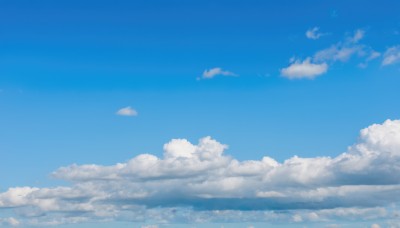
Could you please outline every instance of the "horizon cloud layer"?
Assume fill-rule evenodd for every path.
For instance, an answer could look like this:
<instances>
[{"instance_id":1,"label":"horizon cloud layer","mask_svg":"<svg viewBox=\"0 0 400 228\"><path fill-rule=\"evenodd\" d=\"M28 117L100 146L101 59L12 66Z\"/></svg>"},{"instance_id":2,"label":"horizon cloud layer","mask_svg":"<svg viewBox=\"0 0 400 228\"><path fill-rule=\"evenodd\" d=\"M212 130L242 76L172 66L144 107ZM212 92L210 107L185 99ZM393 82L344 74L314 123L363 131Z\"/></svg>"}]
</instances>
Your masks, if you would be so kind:
<instances>
[{"instance_id":1,"label":"horizon cloud layer","mask_svg":"<svg viewBox=\"0 0 400 228\"><path fill-rule=\"evenodd\" d=\"M280 163L267 155L260 160L240 161L223 153L229 147L209 137L201 138L196 146L185 139L174 139L164 145L164 153L162 158L149 154L141 154L124 163L106 166L92 164L86 165L72 165L58 169L51 175L59 179L70 181L73 185L66 187L61 186L50 188L22 187L11 188L0 194L0 209L13 211L14 217L0 218L15 225L24 224L50 224L73 223L89 221L145 221L150 220L163 223L174 222L189 222L222 221L232 218L238 213L243 213L242 221L276 221L288 219L298 222L306 220L315 221L325 221L331 217L365 216L365 214L374 214L373 218L396 216L387 208L390 204L397 206L400 197L400 120L388 120L381 124L374 124L361 130L358 142L348 148L346 152L334 157L325 157L303 158L295 156ZM357 212L338 213L345 210Z\"/></svg>"}]
</instances>

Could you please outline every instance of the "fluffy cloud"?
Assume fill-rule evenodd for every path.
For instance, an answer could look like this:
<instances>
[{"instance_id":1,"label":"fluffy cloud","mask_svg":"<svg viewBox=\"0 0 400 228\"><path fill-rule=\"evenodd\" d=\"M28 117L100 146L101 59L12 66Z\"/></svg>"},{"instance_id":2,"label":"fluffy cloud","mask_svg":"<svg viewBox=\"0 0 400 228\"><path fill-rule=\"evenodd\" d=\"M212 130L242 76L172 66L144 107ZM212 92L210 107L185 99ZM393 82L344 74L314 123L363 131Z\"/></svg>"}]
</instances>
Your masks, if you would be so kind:
<instances>
[{"instance_id":1,"label":"fluffy cloud","mask_svg":"<svg viewBox=\"0 0 400 228\"><path fill-rule=\"evenodd\" d=\"M400 120L388 120L381 124L374 124L362 130L358 142L348 148L346 152L334 157L325 157L303 158L295 156L281 163L266 155L260 160L239 161L223 153L228 147L209 137L201 138L197 144L193 144L185 139L174 139L164 145L164 153L161 158L150 154L141 154L126 162L109 166L95 165L72 165L60 168L51 175L57 178L72 182L70 186L46 188L26 187L11 188L0 194L0 206L3 210L12 209L18 223L36 225L119 220L137 222L167 223L172 222L244 222L274 222L285 221L300 222L315 221L319 222L341 219L366 219L397 218L399 213L396 205L400 200Z\"/></svg>"},{"instance_id":2,"label":"fluffy cloud","mask_svg":"<svg viewBox=\"0 0 400 228\"><path fill-rule=\"evenodd\" d=\"M324 34L319 32L319 28L318 27L314 27L314 28L307 30L305 34L307 38L315 40L320 38L320 37L324 35Z\"/></svg>"},{"instance_id":3,"label":"fluffy cloud","mask_svg":"<svg viewBox=\"0 0 400 228\"><path fill-rule=\"evenodd\" d=\"M384 66L393 64L398 63L400 62L400 45L396 46L394 46L387 49L383 56L383 58L382 65Z\"/></svg>"},{"instance_id":4,"label":"fluffy cloud","mask_svg":"<svg viewBox=\"0 0 400 228\"><path fill-rule=\"evenodd\" d=\"M204 79L209 79L214 78L214 77L219 75L224 76L238 76L238 75L232 72L224 70L221 68L217 67L215 68L209 69L204 71L201 78ZM200 79L199 77L198 79Z\"/></svg>"},{"instance_id":5,"label":"fluffy cloud","mask_svg":"<svg viewBox=\"0 0 400 228\"><path fill-rule=\"evenodd\" d=\"M326 72L329 66L325 63L315 64L317 63L311 63L311 60L312 59L308 58L303 61L297 60L292 63L286 68L281 69L281 75L290 79L298 79L305 78L312 79Z\"/></svg>"},{"instance_id":6,"label":"fluffy cloud","mask_svg":"<svg viewBox=\"0 0 400 228\"><path fill-rule=\"evenodd\" d=\"M117 115L124 116L137 116L138 114L138 112L134 109L129 106L127 107L126 107L119 109L116 113Z\"/></svg>"}]
</instances>

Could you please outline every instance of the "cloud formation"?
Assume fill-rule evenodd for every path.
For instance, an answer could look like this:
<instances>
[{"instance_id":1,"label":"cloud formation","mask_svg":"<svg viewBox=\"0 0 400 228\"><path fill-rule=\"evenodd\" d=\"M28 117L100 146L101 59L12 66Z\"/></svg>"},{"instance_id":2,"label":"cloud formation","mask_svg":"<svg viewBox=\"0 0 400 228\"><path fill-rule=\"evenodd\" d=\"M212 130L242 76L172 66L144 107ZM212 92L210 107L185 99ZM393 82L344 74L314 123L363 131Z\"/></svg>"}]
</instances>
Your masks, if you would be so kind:
<instances>
[{"instance_id":1,"label":"cloud formation","mask_svg":"<svg viewBox=\"0 0 400 228\"><path fill-rule=\"evenodd\" d=\"M374 51L371 47L359 43L365 35L365 30L357 29L352 36L348 36L342 41L334 44L327 48L317 51L312 57L308 57L303 61L299 59L295 61L292 61L288 67L281 69L281 75L290 79L296 78L299 79L305 78L306 79L312 79L327 72L329 66L339 61L342 62L346 62L355 56L363 61L358 65L363 68L367 67L369 61L371 61L379 57L381 53ZM319 31L314 29L309 32L310 37L314 35L311 31Z\"/></svg>"},{"instance_id":2,"label":"cloud formation","mask_svg":"<svg viewBox=\"0 0 400 228\"><path fill-rule=\"evenodd\" d=\"M150 154L141 154L126 162L108 166L91 164L87 165L72 165L60 168L53 173L53 177L69 181L73 185L48 188L24 187L11 188L0 194L0 206L3 210L12 209L17 221L25 224L36 225L120 220L137 222L154 221L162 223L177 222L222 222L231 221L269 222L290 221L295 222L318 221L328 221L332 219L368 219L395 218L398 213L397 205L400 199L400 120L388 120L381 124L374 124L362 130L358 142L348 148L346 152L334 157L325 157L303 158L295 156L280 163L267 155L260 160L240 161L223 153L229 147L209 137L202 138L196 145L185 139L174 139L164 145L164 153L161 158Z\"/></svg>"},{"instance_id":3,"label":"cloud formation","mask_svg":"<svg viewBox=\"0 0 400 228\"><path fill-rule=\"evenodd\" d=\"M223 68L215 67L217 68L213 68L205 70L202 75L201 78L197 78L200 79L211 79L215 77L220 75L223 76L238 76L238 75L232 72L221 69Z\"/></svg>"},{"instance_id":4,"label":"cloud formation","mask_svg":"<svg viewBox=\"0 0 400 228\"><path fill-rule=\"evenodd\" d=\"M20 222L16 219L12 217L7 217L9 218L0 218L0 226L14 226L12 227L20 225Z\"/></svg>"},{"instance_id":5,"label":"cloud formation","mask_svg":"<svg viewBox=\"0 0 400 228\"><path fill-rule=\"evenodd\" d=\"M357 44L365 35L365 31L359 29L355 31L353 36L346 38L344 42L340 42L335 44L328 48L319 51L313 56L313 60L317 62L321 62L326 61L334 62L338 61L345 62L349 60L352 56L356 55L360 57L364 57L368 54L366 53L371 54L366 58L370 58L373 53L377 53L365 45ZM374 58L370 59L371 60Z\"/></svg>"},{"instance_id":6,"label":"cloud formation","mask_svg":"<svg viewBox=\"0 0 400 228\"><path fill-rule=\"evenodd\" d=\"M355 43L359 42L360 40L364 38L365 34L365 31L361 29L357 29L354 33L354 35L348 39L350 39L350 42Z\"/></svg>"},{"instance_id":7,"label":"cloud formation","mask_svg":"<svg viewBox=\"0 0 400 228\"><path fill-rule=\"evenodd\" d=\"M395 64L400 62L400 45L396 45L398 46L394 46L387 49L383 56L383 58L382 65L385 66Z\"/></svg>"},{"instance_id":8,"label":"cloud formation","mask_svg":"<svg viewBox=\"0 0 400 228\"><path fill-rule=\"evenodd\" d=\"M117 115L124 116L137 116L138 114L138 112L134 109L129 106L127 107L126 107L119 109L116 113Z\"/></svg>"},{"instance_id":9,"label":"cloud formation","mask_svg":"<svg viewBox=\"0 0 400 228\"><path fill-rule=\"evenodd\" d=\"M328 69L328 65L326 63L322 63L318 64L312 63L310 58L308 58L303 61L297 60L296 60L286 68L281 69L281 75L290 79L298 79L305 78L312 79L320 75L325 73Z\"/></svg>"},{"instance_id":10,"label":"cloud formation","mask_svg":"<svg viewBox=\"0 0 400 228\"><path fill-rule=\"evenodd\" d=\"M324 34L319 32L319 27L315 27L313 28L312 28L308 30L307 30L305 34L307 38L315 40L320 38L320 37L324 35Z\"/></svg>"}]
</instances>

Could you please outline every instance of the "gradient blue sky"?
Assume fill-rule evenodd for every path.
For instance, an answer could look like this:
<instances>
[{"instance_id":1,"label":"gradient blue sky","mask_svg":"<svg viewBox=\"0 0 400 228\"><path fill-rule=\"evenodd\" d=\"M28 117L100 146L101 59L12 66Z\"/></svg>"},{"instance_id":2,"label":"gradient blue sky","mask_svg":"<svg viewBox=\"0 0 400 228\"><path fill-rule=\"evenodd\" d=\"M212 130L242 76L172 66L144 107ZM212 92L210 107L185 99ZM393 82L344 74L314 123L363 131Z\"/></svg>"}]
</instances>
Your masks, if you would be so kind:
<instances>
[{"instance_id":1,"label":"gradient blue sky","mask_svg":"<svg viewBox=\"0 0 400 228\"><path fill-rule=\"evenodd\" d=\"M324 0L288 1L237 1L229 0L160 1L156 0L116 1L46 1L0 0L0 193L14 186L48 187L69 184L49 177L54 170L74 163L110 165L127 160L139 154L147 153L162 156L163 144L174 138L185 138L194 143L203 136L210 136L230 147L225 153L239 160L258 160L268 155L280 162L295 155L300 157L337 156L356 141L360 129L391 119L400 119L400 64L381 65L387 49L400 44L400 2L395 0L367 1L363 0L345 1ZM317 52L349 39L358 28L366 33L360 42L365 48L382 54L361 67L368 56L353 55L347 61L331 61L327 72L312 79L288 79L282 75L281 69L288 67L292 57L303 60ZM217 67L236 73L236 77L218 76L214 78L197 80L205 70ZM139 114L133 117L116 115L117 110L128 106L134 108ZM306 31L318 26L323 36L316 40L306 38Z\"/></svg>"}]
</instances>

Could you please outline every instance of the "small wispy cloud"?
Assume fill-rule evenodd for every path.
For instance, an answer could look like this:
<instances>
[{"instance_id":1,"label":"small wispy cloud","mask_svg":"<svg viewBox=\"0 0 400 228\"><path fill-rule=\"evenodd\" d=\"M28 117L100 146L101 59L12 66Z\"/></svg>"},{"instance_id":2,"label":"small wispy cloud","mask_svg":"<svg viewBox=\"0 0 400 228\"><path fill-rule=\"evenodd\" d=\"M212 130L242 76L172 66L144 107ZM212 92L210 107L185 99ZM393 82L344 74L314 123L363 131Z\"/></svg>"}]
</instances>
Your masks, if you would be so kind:
<instances>
[{"instance_id":1,"label":"small wispy cloud","mask_svg":"<svg viewBox=\"0 0 400 228\"><path fill-rule=\"evenodd\" d=\"M365 37L365 31L357 28L351 36L348 36L343 40L334 44L327 48L317 51L314 55L303 60L299 59L294 61L290 61L291 64L288 67L281 69L281 75L290 79L299 79L303 78L308 79L312 79L327 72L329 66L338 61L343 62L348 62L352 57L357 57L363 61L357 65L361 68L365 68L368 64L368 62L380 57L380 53L374 50L369 46L358 43ZM387 65L400 60L400 45L397 51L396 48L388 49L386 56L387 58L382 65ZM317 39L320 35L317 27L316 27L307 31L306 36L312 39Z\"/></svg>"},{"instance_id":2,"label":"small wispy cloud","mask_svg":"<svg viewBox=\"0 0 400 228\"><path fill-rule=\"evenodd\" d=\"M138 112L134 109L129 106L127 107L126 107L119 109L116 113L117 115L124 116L137 116L138 114Z\"/></svg>"},{"instance_id":3,"label":"small wispy cloud","mask_svg":"<svg viewBox=\"0 0 400 228\"><path fill-rule=\"evenodd\" d=\"M383 66L391 65L396 63L400 63L400 45L396 45L398 46L394 46L387 49L383 56L382 65Z\"/></svg>"},{"instance_id":4,"label":"small wispy cloud","mask_svg":"<svg viewBox=\"0 0 400 228\"><path fill-rule=\"evenodd\" d=\"M339 42L333 45L328 48L321 50L315 53L313 60L317 62L320 61L329 61L333 62L338 61L345 62L349 60L352 56L357 55L361 56L366 55L366 52L373 52L373 50L367 50L370 49L364 45L357 44L365 35L365 31L359 29L354 32L354 35L346 38L344 42Z\"/></svg>"},{"instance_id":5,"label":"small wispy cloud","mask_svg":"<svg viewBox=\"0 0 400 228\"><path fill-rule=\"evenodd\" d=\"M350 37L350 41L354 43L356 43L362 39L363 39L365 35L365 31L361 29L357 29L359 30L356 30L353 36L354 37Z\"/></svg>"},{"instance_id":6,"label":"small wispy cloud","mask_svg":"<svg viewBox=\"0 0 400 228\"><path fill-rule=\"evenodd\" d=\"M307 30L305 34L307 38L315 40L320 38L322 36L326 34L319 32L319 27L315 27L313 28L312 28L308 30Z\"/></svg>"},{"instance_id":7,"label":"small wispy cloud","mask_svg":"<svg viewBox=\"0 0 400 228\"><path fill-rule=\"evenodd\" d=\"M370 61L377 58L381 56L381 53L380 53L376 51L372 51L367 59L367 61Z\"/></svg>"},{"instance_id":8,"label":"small wispy cloud","mask_svg":"<svg viewBox=\"0 0 400 228\"><path fill-rule=\"evenodd\" d=\"M292 79L301 79L303 78L312 79L316 77L325 73L328 69L328 65L325 63L312 63L310 58L308 58L303 61L299 60L294 61L286 68L281 69L281 75L287 78Z\"/></svg>"},{"instance_id":9,"label":"small wispy cloud","mask_svg":"<svg viewBox=\"0 0 400 228\"><path fill-rule=\"evenodd\" d=\"M215 67L215 68L208 69L204 70L204 71L201 77L197 78L200 79L211 79L217 76L238 76L238 75L230 71L224 70L223 69L219 67Z\"/></svg>"}]
</instances>

